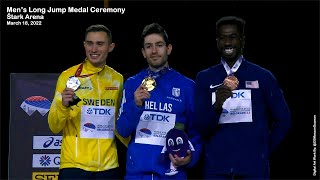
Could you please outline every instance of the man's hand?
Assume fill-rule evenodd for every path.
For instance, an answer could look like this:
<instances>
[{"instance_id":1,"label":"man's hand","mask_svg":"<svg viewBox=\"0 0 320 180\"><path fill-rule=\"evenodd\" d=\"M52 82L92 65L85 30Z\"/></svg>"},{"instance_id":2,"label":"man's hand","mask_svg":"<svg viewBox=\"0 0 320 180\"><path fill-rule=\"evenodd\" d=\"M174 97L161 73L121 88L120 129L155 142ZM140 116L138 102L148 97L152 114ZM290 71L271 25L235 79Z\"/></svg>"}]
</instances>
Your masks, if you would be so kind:
<instances>
[{"instance_id":1,"label":"man's hand","mask_svg":"<svg viewBox=\"0 0 320 180\"><path fill-rule=\"evenodd\" d=\"M236 89L237 89L238 85L239 85L239 81L238 80L235 76L231 75L231 76L226 77L223 83L225 86L226 86L232 91Z\"/></svg>"},{"instance_id":2,"label":"man's hand","mask_svg":"<svg viewBox=\"0 0 320 180\"><path fill-rule=\"evenodd\" d=\"M148 98L150 98L150 94L147 90L147 89L144 85L140 85L136 90L134 93L134 99L135 103L138 107L142 107L144 103L144 100Z\"/></svg>"},{"instance_id":3,"label":"man's hand","mask_svg":"<svg viewBox=\"0 0 320 180\"><path fill-rule=\"evenodd\" d=\"M74 94L75 94L73 89L69 88L65 88L62 93L61 96L62 94L62 105L66 107L69 107L69 103L73 101L73 98Z\"/></svg>"},{"instance_id":4,"label":"man's hand","mask_svg":"<svg viewBox=\"0 0 320 180\"><path fill-rule=\"evenodd\" d=\"M216 111L221 113L222 111L222 106L226 99L232 96L232 92L227 86L223 85L219 87L218 87L215 93L216 95L216 100L214 104L214 107Z\"/></svg>"},{"instance_id":5,"label":"man's hand","mask_svg":"<svg viewBox=\"0 0 320 180\"><path fill-rule=\"evenodd\" d=\"M175 167L183 166L189 164L191 162L192 156L191 152L189 149L187 152L188 155L185 157L179 157L175 154L176 155L172 155L170 152L169 157L172 163Z\"/></svg>"}]
</instances>

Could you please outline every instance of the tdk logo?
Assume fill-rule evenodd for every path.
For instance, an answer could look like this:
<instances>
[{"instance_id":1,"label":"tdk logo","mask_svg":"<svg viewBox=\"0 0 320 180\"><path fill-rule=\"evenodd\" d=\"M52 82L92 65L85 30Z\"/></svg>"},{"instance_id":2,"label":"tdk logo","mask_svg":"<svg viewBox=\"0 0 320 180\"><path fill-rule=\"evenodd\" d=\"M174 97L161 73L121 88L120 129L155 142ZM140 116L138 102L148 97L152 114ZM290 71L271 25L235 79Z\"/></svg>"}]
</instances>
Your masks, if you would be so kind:
<instances>
[{"instance_id":1,"label":"tdk logo","mask_svg":"<svg viewBox=\"0 0 320 180\"><path fill-rule=\"evenodd\" d=\"M245 98L244 94L246 93L244 92L233 92L233 94L231 98L233 99L236 98Z\"/></svg>"},{"instance_id":2,"label":"tdk logo","mask_svg":"<svg viewBox=\"0 0 320 180\"><path fill-rule=\"evenodd\" d=\"M20 106L30 117L35 111L37 111L43 116L45 116L49 110L51 105L51 102L47 99L41 96L32 96L24 100Z\"/></svg>"},{"instance_id":3,"label":"tdk logo","mask_svg":"<svg viewBox=\"0 0 320 180\"><path fill-rule=\"evenodd\" d=\"M150 120L150 121L154 120L159 121L164 121L169 122L169 118L168 120L169 116L167 115L152 114L145 114L144 119L146 120Z\"/></svg>"},{"instance_id":4,"label":"tdk logo","mask_svg":"<svg viewBox=\"0 0 320 180\"><path fill-rule=\"evenodd\" d=\"M88 108L87 110L87 114L92 115L111 115L111 109L96 108Z\"/></svg>"}]
</instances>

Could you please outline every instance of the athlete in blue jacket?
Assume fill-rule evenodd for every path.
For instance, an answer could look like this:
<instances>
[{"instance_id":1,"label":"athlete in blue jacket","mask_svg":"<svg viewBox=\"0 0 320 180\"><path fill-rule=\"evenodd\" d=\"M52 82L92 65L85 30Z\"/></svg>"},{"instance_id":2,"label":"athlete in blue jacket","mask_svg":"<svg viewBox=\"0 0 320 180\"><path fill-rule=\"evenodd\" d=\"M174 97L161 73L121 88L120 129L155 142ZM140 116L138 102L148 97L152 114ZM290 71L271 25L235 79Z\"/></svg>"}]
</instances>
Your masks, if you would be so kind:
<instances>
[{"instance_id":1,"label":"athlete in blue jacket","mask_svg":"<svg viewBox=\"0 0 320 180\"><path fill-rule=\"evenodd\" d=\"M210 179L231 179L235 178L254 179L269 179L269 158L270 154L279 144L286 134L291 124L291 117L289 109L282 92L275 78L271 72L259 66L249 62L243 57L242 52L244 44L244 31L245 21L241 18L229 16L221 18L217 23L217 46L222 56L220 64L209 68L198 73L195 84L195 115L197 119L194 124L206 140L204 149L204 177ZM238 88L232 91L227 85L223 83L227 76L235 76L239 83Z\"/></svg>"},{"instance_id":2,"label":"athlete in blue jacket","mask_svg":"<svg viewBox=\"0 0 320 180\"><path fill-rule=\"evenodd\" d=\"M194 100L193 96L194 92L194 82L190 79L182 75L168 66L168 56L171 52L172 46L169 42L165 30L156 22L145 27L142 36L143 43L142 54L147 60L149 67L137 74L127 80L124 85L124 92L120 111L120 115L117 121L117 130L120 135L124 137L132 136L128 146L126 172L125 179L186 179L186 168L193 166L199 157L200 151L200 134L196 133L192 128L194 112ZM160 154L165 144L166 133L178 123L183 123L189 138L194 147L195 151L189 152L187 156L183 158L176 156ZM169 169L170 159L178 169L178 174L171 176L166 176L165 173Z\"/></svg>"}]
</instances>

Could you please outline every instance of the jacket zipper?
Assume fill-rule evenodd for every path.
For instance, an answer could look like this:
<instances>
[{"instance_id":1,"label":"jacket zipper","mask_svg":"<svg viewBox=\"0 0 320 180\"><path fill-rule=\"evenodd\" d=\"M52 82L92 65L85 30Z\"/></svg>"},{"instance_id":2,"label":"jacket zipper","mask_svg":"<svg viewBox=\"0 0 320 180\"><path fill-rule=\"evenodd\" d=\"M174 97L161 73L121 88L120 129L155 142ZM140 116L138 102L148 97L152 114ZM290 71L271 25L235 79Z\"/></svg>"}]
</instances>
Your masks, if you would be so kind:
<instances>
[{"instance_id":1,"label":"jacket zipper","mask_svg":"<svg viewBox=\"0 0 320 180\"><path fill-rule=\"evenodd\" d=\"M100 171L101 162L100 161L100 140L98 137L98 171ZM101 99L100 95L101 95L100 89L99 76L99 72L97 75L98 88L99 100L101 103Z\"/></svg>"},{"instance_id":2,"label":"jacket zipper","mask_svg":"<svg viewBox=\"0 0 320 180\"><path fill-rule=\"evenodd\" d=\"M75 149L75 155L77 159L78 156L78 138L76 134L76 140L75 138L76 142Z\"/></svg>"}]
</instances>

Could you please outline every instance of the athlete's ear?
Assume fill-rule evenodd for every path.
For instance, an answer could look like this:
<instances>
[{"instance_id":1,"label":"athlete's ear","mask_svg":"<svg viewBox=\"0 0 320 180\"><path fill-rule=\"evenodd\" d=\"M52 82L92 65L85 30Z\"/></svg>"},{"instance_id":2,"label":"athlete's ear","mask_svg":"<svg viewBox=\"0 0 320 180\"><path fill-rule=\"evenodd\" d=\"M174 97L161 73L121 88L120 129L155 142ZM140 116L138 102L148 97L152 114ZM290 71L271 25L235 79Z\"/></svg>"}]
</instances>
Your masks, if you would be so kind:
<instances>
[{"instance_id":1,"label":"athlete's ear","mask_svg":"<svg viewBox=\"0 0 320 180\"><path fill-rule=\"evenodd\" d=\"M141 48L141 52L142 52L144 58L146 58L146 56L144 48Z\"/></svg>"},{"instance_id":2,"label":"athlete's ear","mask_svg":"<svg viewBox=\"0 0 320 180\"><path fill-rule=\"evenodd\" d=\"M241 44L241 48L244 49L245 41L245 36L244 36L240 38Z\"/></svg>"},{"instance_id":3,"label":"athlete's ear","mask_svg":"<svg viewBox=\"0 0 320 180\"><path fill-rule=\"evenodd\" d=\"M109 48L108 52L112 52L115 46L115 43L111 43L109 46Z\"/></svg>"},{"instance_id":4,"label":"athlete's ear","mask_svg":"<svg viewBox=\"0 0 320 180\"><path fill-rule=\"evenodd\" d=\"M170 43L167 47L167 55L170 55L172 50L172 45Z\"/></svg>"}]
</instances>

